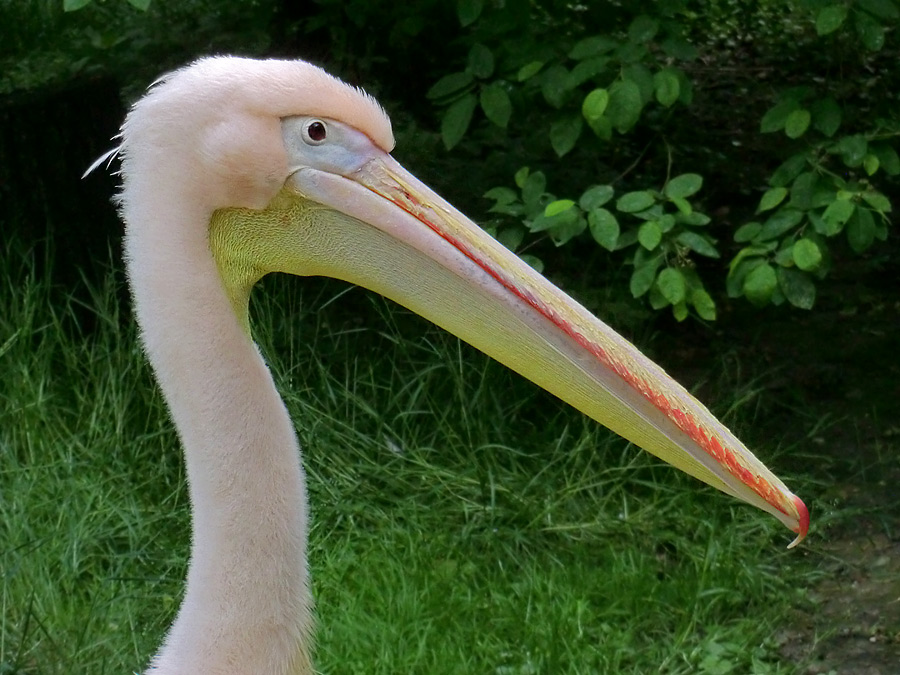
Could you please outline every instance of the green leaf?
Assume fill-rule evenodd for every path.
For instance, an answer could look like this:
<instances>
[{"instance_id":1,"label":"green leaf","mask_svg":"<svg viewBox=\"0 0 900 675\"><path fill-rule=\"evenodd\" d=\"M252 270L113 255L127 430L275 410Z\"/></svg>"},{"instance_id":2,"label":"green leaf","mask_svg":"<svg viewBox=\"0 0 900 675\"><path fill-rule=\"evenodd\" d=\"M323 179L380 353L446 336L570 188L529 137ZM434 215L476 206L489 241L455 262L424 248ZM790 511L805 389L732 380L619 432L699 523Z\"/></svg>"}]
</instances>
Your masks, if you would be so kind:
<instances>
[{"instance_id":1,"label":"green leaf","mask_svg":"<svg viewBox=\"0 0 900 675\"><path fill-rule=\"evenodd\" d=\"M673 305L673 315L676 320L680 322L684 321L688 316L688 309L685 301L677 304Z\"/></svg>"},{"instance_id":2,"label":"green leaf","mask_svg":"<svg viewBox=\"0 0 900 675\"><path fill-rule=\"evenodd\" d=\"M848 242L852 250L857 253L861 253L868 249L874 241L876 231L875 222L871 212L865 209L857 209L854 214L854 217L849 220L847 224L847 236Z\"/></svg>"},{"instance_id":3,"label":"green leaf","mask_svg":"<svg viewBox=\"0 0 900 675\"><path fill-rule=\"evenodd\" d=\"M552 215L547 215L543 211L530 221L529 228L531 232L551 231L551 234L558 236L560 232L570 229L572 225L577 225L579 219L577 210L571 208L571 203L570 207L557 212ZM560 200L568 202L569 200Z\"/></svg>"},{"instance_id":4,"label":"green leaf","mask_svg":"<svg viewBox=\"0 0 900 675\"><path fill-rule=\"evenodd\" d=\"M656 100L665 107L669 107L679 100L680 92L680 81L676 72L672 69L666 68L654 74L653 78Z\"/></svg>"},{"instance_id":5,"label":"green leaf","mask_svg":"<svg viewBox=\"0 0 900 675\"><path fill-rule=\"evenodd\" d=\"M550 141L552 146L558 157L562 157L573 149L582 131L583 123L580 116L569 116L555 121L551 126L550 133Z\"/></svg>"},{"instance_id":6,"label":"green leaf","mask_svg":"<svg viewBox=\"0 0 900 675\"><path fill-rule=\"evenodd\" d=\"M524 188L529 177L530 171L529 167L525 166L520 168L514 175L514 182L520 189Z\"/></svg>"},{"instance_id":7,"label":"green leaf","mask_svg":"<svg viewBox=\"0 0 900 675\"><path fill-rule=\"evenodd\" d=\"M827 35L833 32L839 28L846 18L848 11L847 5L842 4L836 4L825 7L819 11L816 20L816 30L819 36Z\"/></svg>"},{"instance_id":8,"label":"green leaf","mask_svg":"<svg viewBox=\"0 0 900 675\"><path fill-rule=\"evenodd\" d=\"M614 195L614 188L610 185L596 185L589 188L584 192L579 200L579 205L583 211L588 212L609 202Z\"/></svg>"},{"instance_id":9,"label":"green leaf","mask_svg":"<svg viewBox=\"0 0 900 675\"><path fill-rule=\"evenodd\" d=\"M693 212L693 209L690 203L685 199L681 197L673 196L674 197L669 197L670 201L674 204L679 211L681 216L691 216Z\"/></svg>"},{"instance_id":10,"label":"green leaf","mask_svg":"<svg viewBox=\"0 0 900 675\"><path fill-rule=\"evenodd\" d=\"M691 105L693 98L693 84L692 82L683 71L678 70L677 72L679 77L680 89L679 101L685 105Z\"/></svg>"},{"instance_id":11,"label":"green leaf","mask_svg":"<svg viewBox=\"0 0 900 675\"><path fill-rule=\"evenodd\" d=\"M544 215L548 217L552 217L569 210L575 205L575 201L568 199L563 199L551 202L544 208Z\"/></svg>"},{"instance_id":12,"label":"green leaf","mask_svg":"<svg viewBox=\"0 0 900 675\"><path fill-rule=\"evenodd\" d=\"M789 205L794 208L801 210L807 210L814 208L813 199L818 182L818 175L813 171L809 171L801 174L795 179L793 184L790 189L790 200ZM833 198L833 191L831 196L827 201L828 204Z\"/></svg>"},{"instance_id":13,"label":"green leaf","mask_svg":"<svg viewBox=\"0 0 900 675\"><path fill-rule=\"evenodd\" d=\"M836 198L836 194L834 190L834 181L833 177L828 179L817 177L817 182L810 197L808 209L814 209L826 207ZM837 194L840 196L840 190Z\"/></svg>"},{"instance_id":14,"label":"green leaf","mask_svg":"<svg viewBox=\"0 0 900 675\"><path fill-rule=\"evenodd\" d=\"M544 232L552 228L555 225L554 218L549 218L540 212L537 216L525 222L530 232L535 233Z\"/></svg>"},{"instance_id":15,"label":"green leaf","mask_svg":"<svg viewBox=\"0 0 900 675\"><path fill-rule=\"evenodd\" d=\"M662 232L665 233L671 231L674 227L676 223L675 217L671 214L661 214L656 220L659 225Z\"/></svg>"},{"instance_id":16,"label":"green leaf","mask_svg":"<svg viewBox=\"0 0 900 675\"><path fill-rule=\"evenodd\" d=\"M795 98L790 98L780 102L767 111L763 117L760 124L760 130L763 134L778 131L784 128L789 115L800 107L799 103Z\"/></svg>"},{"instance_id":17,"label":"green leaf","mask_svg":"<svg viewBox=\"0 0 900 675\"><path fill-rule=\"evenodd\" d=\"M638 230L638 240L641 245L648 250L653 250L660 244L662 237L662 233L661 229L656 221L649 221L642 224Z\"/></svg>"},{"instance_id":18,"label":"green leaf","mask_svg":"<svg viewBox=\"0 0 900 675\"><path fill-rule=\"evenodd\" d=\"M567 95L572 88L572 83L567 69L560 65L554 65L543 72L541 83L542 93L546 101L555 108L560 108L564 102Z\"/></svg>"},{"instance_id":19,"label":"green leaf","mask_svg":"<svg viewBox=\"0 0 900 675\"><path fill-rule=\"evenodd\" d=\"M822 260L822 254L819 248L815 242L808 238L803 238L794 243L792 250L792 257L794 262L799 269L805 271L813 271L819 266Z\"/></svg>"},{"instance_id":20,"label":"green leaf","mask_svg":"<svg viewBox=\"0 0 900 675\"><path fill-rule=\"evenodd\" d=\"M684 277L679 269L671 267L667 267L660 272L656 280L656 283L664 297L673 305L683 302L686 295L686 285Z\"/></svg>"},{"instance_id":21,"label":"green leaf","mask_svg":"<svg viewBox=\"0 0 900 675\"><path fill-rule=\"evenodd\" d=\"M816 296L815 286L808 274L795 269L780 267L776 273L779 287L787 300L791 305L803 309L812 309Z\"/></svg>"},{"instance_id":22,"label":"green leaf","mask_svg":"<svg viewBox=\"0 0 900 675\"><path fill-rule=\"evenodd\" d=\"M891 211L891 202L885 195L871 188L861 194L863 200L867 203L874 209L880 213L886 213Z\"/></svg>"},{"instance_id":23,"label":"green leaf","mask_svg":"<svg viewBox=\"0 0 900 675\"><path fill-rule=\"evenodd\" d=\"M689 213L677 213L673 216L677 222L694 227L702 227L709 224L712 220L709 216L698 211L692 211Z\"/></svg>"},{"instance_id":24,"label":"green leaf","mask_svg":"<svg viewBox=\"0 0 900 675\"><path fill-rule=\"evenodd\" d=\"M693 173L687 173L678 176L669 180L663 188L663 193L671 199L678 198L686 198L696 193L701 189L703 182L703 176Z\"/></svg>"},{"instance_id":25,"label":"green leaf","mask_svg":"<svg viewBox=\"0 0 900 675\"><path fill-rule=\"evenodd\" d=\"M554 222L549 232L552 241L558 247L567 243L573 238L583 232L586 226L585 220L580 215L576 209L571 209L560 214L553 218Z\"/></svg>"},{"instance_id":26,"label":"green leaf","mask_svg":"<svg viewBox=\"0 0 900 675\"><path fill-rule=\"evenodd\" d=\"M748 300L756 306L763 306L769 302L777 286L777 282L775 269L770 264L761 264L748 273L743 284L743 291Z\"/></svg>"},{"instance_id":27,"label":"green leaf","mask_svg":"<svg viewBox=\"0 0 900 675\"><path fill-rule=\"evenodd\" d=\"M579 41L568 54L569 58L576 60L581 60L607 53L618 46L619 42L605 35L599 35L586 38Z\"/></svg>"},{"instance_id":28,"label":"green leaf","mask_svg":"<svg viewBox=\"0 0 900 675\"><path fill-rule=\"evenodd\" d=\"M616 203L617 210L626 213L635 213L648 208L655 203L655 197L650 191L634 191L626 193L619 198Z\"/></svg>"},{"instance_id":29,"label":"green leaf","mask_svg":"<svg viewBox=\"0 0 900 675\"><path fill-rule=\"evenodd\" d=\"M886 144L870 144L869 149L879 160L880 167L890 176L895 176L900 174L900 158L894 148Z\"/></svg>"},{"instance_id":30,"label":"green leaf","mask_svg":"<svg viewBox=\"0 0 900 675\"><path fill-rule=\"evenodd\" d=\"M877 172L880 165L878 157L871 153L867 154L863 161L863 166L866 173L870 176Z\"/></svg>"},{"instance_id":31,"label":"green leaf","mask_svg":"<svg viewBox=\"0 0 900 675\"><path fill-rule=\"evenodd\" d=\"M832 97L827 97L813 102L811 106L811 110L813 121L813 126L824 135L828 137L832 137L839 127L842 120L842 110L838 103Z\"/></svg>"},{"instance_id":32,"label":"green leaf","mask_svg":"<svg viewBox=\"0 0 900 675\"><path fill-rule=\"evenodd\" d=\"M655 37L659 27L659 22L655 19L646 15L639 15L633 20L628 29L628 35L630 40L636 43L647 43Z\"/></svg>"},{"instance_id":33,"label":"green leaf","mask_svg":"<svg viewBox=\"0 0 900 675\"><path fill-rule=\"evenodd\" d=\"M647 296L647 300L653 310L657 311L670 305L669 301L663 296L657 284L653 284L651 287Z\"/></svg>"},{"instance_id":34,"label":"green leaf","mask_svg":"<svg viewBox=\"0 0 900 675\"><path fill-rule=\"evenodd\" d=\"M553 228L550 232L550 237L555 246L559 247L566 244L584 231L585 227L585 223L583 219L581 220L575 220L573 223L558 227Z\"/></svg>"},{"instance_id":35,"label":"green leaf","mask_svg":"<svg viewBox=\"0 0 900 675\"><path fill-rule=\"evenodd\" d=\"M775 254L773 261L778 265L785 266L794 266L795 264L793 258L793 248L794 244L788 240L784 240L781 247Z\"/></svg>"},{"instance_id":36,"label":"green leaf","mask_svg":"<svg viewBox=\"0 0 900 675\"><path fill-rule=\"evenodd\" d=\"M461 26L465 27L470 25L476 21L482 12L484 0L457 0L457 15Z\"/></svg>"},{"instance_id":37,"label":"green leaf","mask_svg":"<svg viewBox=\"0 0 900 675\"><path fill-rule=\"evenodd\" d=\"M781 306L785 302L785 298L783 294L777 285L770 301L775 306Z\"/></svg>"},{"instance_id":38,"label":"green leaf","mask_svg":"<svg viewBox=\"0 0 900 675\"><path fill-rule=\"evenodd\" d=\"M472 94L467 94L448 107L442 120L441 131L443 141L446 148L450 150L464 137L472 118L478 99Z\"/></svg>"},{"instance_id":39,"label":"green leaf","mask_svg":"<svg viewBox=\"0 0 900 675\"><path fill-rule=\"evenodd\" d=\"M734 234L734 241L738 243L745 243L754 239L758 235L762 228L762 224L758 222L750 222L743 225L736 230Z\"/></svg>"},{"instance_id":40,"label":"green leaf","mask_svg":"<svg viewBox=\"0 0 900 675\"><path fill-rule=\"evenodd\" d=\"M862 234L864 239L869 231L877 238L884 240L884 237L879 236L879 224L870 210L863 208L858 208L854 218L860 222L853 227L859 227L859 233L854 233L854 237L857 234Z\"/></svg>"},{"instance_id":41,"label":"green leaf","mask_svg":"<svg viewBox=\"0 0 900 675\"><path fill-rule=\"evenodd\" d=\"M857 4L871 14L881 19L892 20L900 18L900 13L897 8L895 3L891 0L857 0Z\"/></svg>"},{"instance_id":42,"label":"green leaf","mask_svg":"<svg viewBox=\"0 0 900 675\"><path fill-rule=\"evenodd\" d=\"M480 104L486 116L490 121L498 126L505 128L507 125L511 115L512 109L510 98L504 88L497 82L482 88L480 95Z\"/></svg>"},{"instance_id":43,"label":"green leaf","mask_svg":"<svg viewBox=\"0 0 900 675\"><path fill-rule=\"evenodd\" d=\"M656 203L646 209L635 213L635 217L645 221L649 221L652 220L657 221L664 213L662 204Z\"/></svg>"},{"instance_id":44,"label":"green leaf","mask_svg":"<svg viewBox=\"0 0 900 675\"><path fill-rule=\"evenodd\" d=\"M471 48L468 57L468 70L476 77L480 79L485 79L490 77L494 71L495 63L493 54L488 47L480 43L474 43Z\"/></svg>"},{"instance_id":45,"label":"green leaf","mask_svg":"<svg viewBox=\"0 0 900 675\"><path fill-rule=\"evenodd\" d=\"M737 298L743 296L743 285L748 273L766 261L761 257L752 257L741 260L740 255L730 263L730 271L726 278L726 291L729 298Z\"/></svg>"},{"instance_id":46,"label":"green leaf","mask_svg":"<svg viewBox=\"0 0 900 675\"><path fill-rule=\"evenodd\" d=\"M811 115L809 111L804 109L798 109L791 112L788 116L785 122L785 132L788 137L794 139L801 137L805 133L809 126L811 119Z\"/></svg>"},{"instance_id":47,"label":"green leaf","mask_svg":"<svg viewBox=\"0 0 900 675\"><path fill-rule=\"evenodd\" d=\"M861 165L867 153L868 145L867 141L864 136L857 134L856 135L846 136L842 138L832 146L831 151L841 154L844 162L849 167L854 168Z\"/></svg>"},{"instance_id":48,"label":"green leaf","mask_svg":"<svg viewBox=\"0 0 900 675\"><path fill-rule=\"evenodd\" d=\"M837 199L827 207L822 215L822 218L827 227L827 235L832 236L840 232L843 227L851 218L855 210L855 206L852 201L843 199Z\"/></svg>"},{"instance_id":49,"label":"green leaf","mask_svg":"<svg viewBox=\"0 0 900 675\"><path fill-rule=\"evenodd\" d=\"M608 105L610 97L609 93L606 89L598 88L590 92L585 98L582 105L582 114L589 122L598 119L602 117Z\"/></svg>"},{"instance_id":50,"label":"green leaf","mask_svg":"<svg viewBox=\"0 0 900 675\"><path fill-rule=\"evenodd\" d=\"M691 303L695 308L699 316L706 321L716 321L716 306L714 301L707 291L701 288L696 288L691 291Z\"/></svg>"},{"instance_id":51,"label":"green leaf","mask_svg":"<svg viewBox=\"0 0 900 675\"><path fill-rule=\"evenodd\" d=\"M790 183L803 172L807 165L807 161L805 153L799 153L792 156L780 165L772 175L769 180L769 184L777 187L786 186Z\"/></svg>"},{"instance_id":52,"label":"green leaf","mask_svg":"<svg viewBox=\"0 0 900 675\"><path fill-rule=\"evenodd\" d=\"M495 200L499 205L507 205L516 201L518 196L516 192L510 188L501 186L493 188L484 193L482 197Z\"/></svg>"},{"instance_id":53,"label":"green leaf","mask_svg":"<svg viewBox=\"0 0 900 675\"><path fill-rule=\"evenodd\" d=\"M521 187L523 201L527 204L536 204L546 190L546 178L543 172L537 171L526 176Z\"/></svg>"},{"instance_id":54,"label":"green leaf","mask_svg":"<svg viewBox=\"0 0 900 675\"><path fill-rule=\"evenodd\" d=\"M783 201L788 192L788 190L784 187L775 187L769 189L763 194L756 212L758 213L769 210L775 207Z\"/></svg>"},{"instance_id":55,"label":"green leaf","mask_svg":"<svg viewBox=\"0 0 900 675\"><path fill-rule=\"evenodd\" d=\"M91 4L92 0L63 0L63 12L69 12L76 11L90 4Z\"/></svg>"},{"instance_id":56,"label":"green leaf","mask_svg":"<svg viewBox=\"0 0 900 675\"><path fill-rule=\"evenodd\" d=\"M445 76L440 79L430 88L426 94L426 98L434 100L447 97L469 87L474 81L473 75L468 72L456 72Z\"/></svg>"},{"instance_id":57,"label":"green leaf","mask_svg":"<svg viewBox=\"0 0 900 675\"><path fill-rule=\"evenodd\" d=\"M529 79L538 73L545 63L541 61L533 61L520 68L517 74L517 79L519 82L523 82Z\"/></svg>"},{"instance_id":58,"label":"green leaf","mask_svg":"<svg viewBox=\"0 0 900 675\"><path fill-rule=\"evenodd\" d=\"M692 211L689 213L680 213L675 215L676 220L681 223L696 227L701 226L705 226L711 222L711 218L707 215L697 211Z\"/></svg>"},{"instance_id":59,"label":"green leaf","mask_svg":"<svg viewBox=\"0 0 900 675\"><path fill-rule=\"evenodd\" d=\"M140 11L147 11L151 3L151 0L128 0L128 3Z\"/></svg>"},{"instance_id":60,"label":"green leaf","mask_svg":"<svg viewBox=\"0 0 900 675\"><path fill-rule=\"evenodd\" d=\"M878 51L883 47L885 39L885 26L875 19L863 13L856 13L855 20L855 28L858 36L866 49L870 51Z\"/></svg>"},{"instance_id":61,"label":"green leaf","mask_svg":"<svg viewBox=\"0 0 900 675\"><path fill-rule=\"evenodd\" d=\"M676 242L685 246L701 255L712 258L719 258L720 254L713 244L704 236L698 233L689 231L685 231L678 234L675 238Z\"/></svg>"},{"instance_id":62,"label":"green leaf","mask_svg":"<svg viewBox=\"0 0 900 675\"><path fill-rule=\"evenodd\" d=\"M833 236L834 232L828 232L831 226L827 225L821 215L813 211L807 212L807 217L812 225L815 232L824 236Z\"/></svg>"},{"instance_id":63,"label":"green leaf","mask_svg":"<svg viewBox=\"0 0 900 675\"><path fill-rule=\"evenodd\" d=\"M764 256L773 249L766 245L762 246L754 245L742 248L729 264L729 268L728 277L738 277L742 265L746 267L745 263L750 262L754 262L758 256ZM743 282L743 277L740 277L741 285ZM762 262L762 257L758 259ZM746 271L750 271L748 267Z\"/></svg>"},{"instance_id":64,"label":"green leaf","mask_svg":"<svg viewBox=\"0 0 900 675\"><path fill-rule=\"evenodd\" d=\"M642 105L645 105L653 99L655 88L654 80L652 72L646 66L641 63L637 63L626 66L622 70L622 76L625 81L630 81L637 85L640 92Z\"/></svg>"},{"instance_id":65,"label":"green leaf","mask_svg":"<svg viewBox=\"0 0 900 675\"><path fill-rule=\"evenodd\" d=\"M521 244L524 239L525 233L526 232L524 228L517 226L506 227L497 234L496 239L507 248L512 251L515 251Z\"/></svg>"},{"instance_id":66,"label":"green leaf","mask_svg":"<svg viewBox=\"0 0 900 675\"><path fill-rule=\"evenodd\" d=\"M620 227L614 215L605 208L599 207L590 211L588 215L588 222L591 234L596 242L609 251L615 251L620 232Z\"/></svg>"},{"instance_id":67,"label":"green leaf","mask_svg":"<svg viewBox=\"0 0 900 675\"><path fill-rule=\"evenodd\" d=\"M609 90L609 99L606 114L612 125L619 133L623 134L630 130L639 120L643 105L640 89L637 84L629 80L619 80L612 85Z\"/></svg>"},{"instance_id":68,"label":"green leaf","mask_svg":"<svg viewBox=\"0 0 900 675\"><path fill-rule=\"evenodd\" d=\"M612 136L612 122L606 117L600 117L602 118L589 120L588 123L595 135L600 139L608 142Z\"/></svg>"},{"instance_id":69,"label":"green leaf","mask_svg":"<svg viewBox=\"0 0 900 675\"><path fill-rule=\"evenodd\" d=\"M635 257L635 268L630 280L630 290L634 298L640 297L649 291L655 280L657 270L661 264L662 256L657 256L644 261L639 266L637 263L637 254Z\"/></svg>"},{"instance_id":70,"label":"green leaf","mask_svg":"<svg viewBox=\"0 0 900 675\"><path fill-rule=\"evenodd\" d=\"M801 222L803 216L803 212L798 210L787 208L781 208L766 220L756 238L762 241L776 239L792 229Z\"/></svg>"},{"instance_id":71,"label":"green leaf","mask_svg":"<svg viewBox=\"0 0 900 675\"><path fill-rule=\"evenodd\" d=\"M577 87L586 82L595 78L606 71L610 61L610 57L592 57L576 64L570 74L570 78L574 87Z\"/></svg>"}]
</instances>

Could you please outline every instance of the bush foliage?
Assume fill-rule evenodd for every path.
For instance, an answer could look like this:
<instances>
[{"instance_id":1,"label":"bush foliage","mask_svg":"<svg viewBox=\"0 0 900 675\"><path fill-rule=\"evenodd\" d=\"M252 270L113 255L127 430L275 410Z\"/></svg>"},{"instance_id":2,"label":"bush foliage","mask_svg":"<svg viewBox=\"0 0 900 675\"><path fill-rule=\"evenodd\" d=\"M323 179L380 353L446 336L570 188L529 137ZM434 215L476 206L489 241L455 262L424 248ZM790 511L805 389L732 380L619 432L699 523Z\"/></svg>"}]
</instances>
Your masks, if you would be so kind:
<instances>
[{"instance_id":1,"label":"bush foliage","mask_svg":"<svg viewBox=\"0 0 900 675\"><path fill-rule=\"evenodd\" d=\"M840 265L889 239L892 208L890 194L900 172L893 56L900 10L895 0L676 0L672 2L570 3L559 0L457 0L455 4L425 0L401 6L383 0L361 1L322 0L301 11L274 2L236 3L227 14L204 14L205 25L234 24L238 16L255 36L246 50L315 55L318 50L343 75L375 82L408 113L411 125L436 129L446 150L471 166L483 159L493 170L484 225L500 240L540 269L555 246L576 261L599 251L613 268L625 269L629 293L657 310L669 309L679 321L691 315L713 321L723 304L742 298L757 306L788 304L806 310L814 306L818 286ZM161 40L163 17L207 12L207 4L138 0L57 0L56 8L128 17L121 29L132 42L144 24L148 43ZM75 31L79 69L98 61L97 53L123 50L122 42L85 24Z\"/></svg>"},{"instance_id":2,"label":"bush foliage","mask_svg":"<svg viewBox=\"0 0 900 675\"><path fill-rule=\"evenodd\" d=\"M459 70L442 76L427 94L440 109L444 145L452 149L468 135L473 143L530 146L528 161L548 167L543 171L517 170L514 185L493 188L484 195L495 201L491 211L506 217L497 226L497 237L515 249L537 236L548 236L557 247L592 240L631 264L629 289L635 298L645 297L654 310L669 307L679 321L692 311L705 320L716 319L715 293L724 285L729 298L743 297L757 306L786 303L805 310L813 307L817 287L846 249L859 255L887 237L892 205L886 193L900 171L897 152L898 116L890 101L889 71L879 69L879 56L900 15L893 0L732 3L628 3L627 7L605 6L602 32L591 31L576 15L589 10L543 2L528 14L463 0L456 5L468 53ZM761 166L779 160L763 184L744 184L742 192L759 194L755 213L737 226L716 222L703 211L719 211L732 205L714 203L700 193L710 169L695 161L687 173L674 170L692 150L679 143L698 103L694 91L706 85L703 65L747 53L737 46L751 45L759 55L747 68L785 59L787 67L770 79L736 94L745 100L767 99L770 107L756 120L748 116L744 122L758 124L758 135L774 135L778 140L752 139L768 156L754 158ZM586 168L557 195L546 188L565 163ZM749 26L729 21L750 9ZM722 267L704 265L702 258L728 260ZM702 135L691 134L688 142L703 144ZM502 136L485 130L490 126L504 130ZM787 29L782 32L767 30L774 24Z\"/></svg>"}]
</instances>

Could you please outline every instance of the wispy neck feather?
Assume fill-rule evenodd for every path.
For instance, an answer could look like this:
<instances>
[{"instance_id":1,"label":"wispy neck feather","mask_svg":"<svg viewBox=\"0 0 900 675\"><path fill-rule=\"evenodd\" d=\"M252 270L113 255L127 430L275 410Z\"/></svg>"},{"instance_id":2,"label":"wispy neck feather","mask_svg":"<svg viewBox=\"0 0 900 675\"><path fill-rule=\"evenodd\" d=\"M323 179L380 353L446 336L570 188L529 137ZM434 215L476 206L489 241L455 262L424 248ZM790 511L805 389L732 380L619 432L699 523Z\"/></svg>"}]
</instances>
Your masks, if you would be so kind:
<instances>
[{"instance_id":1,"label":"wispy neck feather","mask_svg":"<svg viewBox=\"0 0 900 675\"><path fill-rule=\"evenodd\" d=\"M144 345L176 424L185 453L193 517L191 558L184 601L163 648L147 672L156 675L295 675L312 672L307 651L312 621L306 557L307 515L305 482L294 429L262 358L240 324L225 293L204 235L211 215L193 210L170 194L152 207L133 201L127 187L122 196L128 274Z\"/></svg>"}]
</instances>

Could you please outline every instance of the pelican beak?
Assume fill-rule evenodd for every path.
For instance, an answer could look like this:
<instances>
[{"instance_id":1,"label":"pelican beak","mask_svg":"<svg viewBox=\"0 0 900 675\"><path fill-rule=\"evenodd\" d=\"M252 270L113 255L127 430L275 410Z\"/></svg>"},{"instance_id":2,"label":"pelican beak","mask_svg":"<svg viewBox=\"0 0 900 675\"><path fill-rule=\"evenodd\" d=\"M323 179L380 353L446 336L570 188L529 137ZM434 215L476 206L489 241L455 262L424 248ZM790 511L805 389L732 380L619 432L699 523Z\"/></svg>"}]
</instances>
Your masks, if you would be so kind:
<instances>
[{"instance_id":1,"label":"pelican beak","mask_svg":"<svg viewBox=\"0 0 900 675\"><path fill-rule=\"evenodd\" d=\"M724 426L706 408L635 347L500 244L398 164L391 156L379 150L354 170L342 175L307 167L296 169L271 208L278 212L272 222L294 224L290 229L275 224L266 236L278 249L279 263L265 270L337 277L368 288L394 300L444 328L654 455L724 492L771 513L798 535L791 547L806 536L810 519L805 505ZM292 259L285 262L285 250L291 250Z\"/></svg>"}]
</instances>

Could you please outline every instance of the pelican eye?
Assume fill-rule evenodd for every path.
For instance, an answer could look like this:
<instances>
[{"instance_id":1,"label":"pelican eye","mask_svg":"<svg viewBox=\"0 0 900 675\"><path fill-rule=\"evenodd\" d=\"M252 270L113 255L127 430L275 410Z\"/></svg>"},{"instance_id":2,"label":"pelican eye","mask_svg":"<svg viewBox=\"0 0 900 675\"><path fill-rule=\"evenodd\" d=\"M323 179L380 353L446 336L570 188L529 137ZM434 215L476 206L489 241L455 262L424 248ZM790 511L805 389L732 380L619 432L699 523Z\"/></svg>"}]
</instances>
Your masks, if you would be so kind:
<instances>
[{"instance_id":1,"label":"pelican eye","mask_svg":"<svg viewBox=\"0 0 900 675\"><path fill-rule=\"evenodd\" d=\"M303 131L303 140L310 145L318 145L324 142L327 136L327 130L325 124L319 120L313 120L304 125Z\"/></svg>"}]
</instances>

